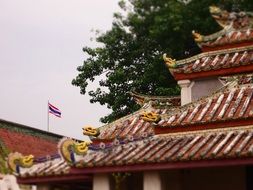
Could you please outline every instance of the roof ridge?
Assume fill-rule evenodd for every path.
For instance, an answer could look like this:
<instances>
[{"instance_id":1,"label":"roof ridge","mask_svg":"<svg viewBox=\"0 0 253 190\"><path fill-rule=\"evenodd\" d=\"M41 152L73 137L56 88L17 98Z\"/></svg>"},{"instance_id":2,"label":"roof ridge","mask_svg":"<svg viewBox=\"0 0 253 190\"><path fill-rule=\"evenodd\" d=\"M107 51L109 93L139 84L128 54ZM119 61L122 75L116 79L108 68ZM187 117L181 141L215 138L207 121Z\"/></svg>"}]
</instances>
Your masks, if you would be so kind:
<instances>
[{"instance_id":1,"label":"roof ridge","mask_svg":"<svg viewBox=\"0 0 253 190\"><path fill-rule=\"evenodd\" d=\"M177 66L179 67L190 62L194 61L198 59L200 59L207 56L211 56L215 55L226 54L238 52L250 50L253 50L253 45L248 46L242 47L241 47L225 49L219 50L208 52L204 52L188 58L176 61Z\"/></svg>"}]
</instances>

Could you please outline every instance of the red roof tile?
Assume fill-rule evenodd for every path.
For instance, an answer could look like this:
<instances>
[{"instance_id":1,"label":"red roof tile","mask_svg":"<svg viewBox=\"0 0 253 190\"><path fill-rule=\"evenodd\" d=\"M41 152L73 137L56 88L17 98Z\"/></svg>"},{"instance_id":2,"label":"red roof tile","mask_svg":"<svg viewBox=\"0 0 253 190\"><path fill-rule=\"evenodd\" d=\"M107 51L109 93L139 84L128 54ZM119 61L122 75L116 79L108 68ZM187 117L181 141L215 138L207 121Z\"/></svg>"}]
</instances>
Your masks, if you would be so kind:
<instances>
[{"instance_id":1,"label":"red roof tile","mask_svg":"<svg viewBox=\"0 0 253 190\"><path fill-rule=\"evenodd\" d=\"M23 154L24 155L32 154L37 157L53 154L57 153L57 145L58 141L62 136L57 135L49 133L35 129L29 127L14 123L2 120L0 120L0 139L4 146L11 152L19 152Z\"/></svg>"},{"instance_id":2,"label":"red roof tile","mask_svg":"<svg viewBox=\"0 0 253 190\"><path fill-rule=\"evenodd\" d=\"M173 104L167 103L162 101L158 103L159 100L155 99L151 99L143 105L143 106L140 110L109 124L99 128L100 132L100 135L96 138L92 139L96 141L105 140L112 140L116 138L119 139L123 139L131 137L136 138L141 138L153 135L154 131L153 133L152 123L145 121L141 118L141 114L145 112L151 112L159 114L164 114L168 111L170 107L174 106L175 104L171 105ZM176 98L176 105L178 105L180 99Z\"/></svg>"},{"instance_id":3,"label":"red roof tile","mask_svg":"<svg viewBox=\"0 0 253 190\"><path fill-rule=\"evenodd\" d=\"M178 109L173 110L170 114L162 116L162 118L157 125L158 127L175 128L181 127L180 128L186 130L190 129L189 127L195 125L205 126L209 123L216 123L223 122L223 124L219 124L224 126L224 122L246 119L253 118L253 111L252 113L253 105L253 84L241 85L237 85L231 84L211 96L204 98L193 103L188 104ZM240 122L238 125L242 125ZM189 126L187 129L185 126Z\"/></svg>"},{"instance_id":4,"label":"red roof tile","mask_svg":"<svg viewBox=\"0 0 253 190\"><path fill-rule=\"evenodd\" d=\"M240 30L228 29L226 28L221 31L211 35L207 36L203 36L203 37L202 41L198 43L199 46L203 48L204 48L204 52L205 51L205 47L215 47L222 46L227 47L226 45L239 44L236 46L243 46L245 45L244 42L251 43L252 46L253 40L253 29L251 28ZM209 48L208 50L213 50Z\"/></svg>"},{"instance_id":5,"label":"red roof tile","mask_svg":"<svg viewBox=\"0 0 253 190\"><path fill-rule=\"evenodd\" d=\"M18 175L21 177L26 177L45 176L54 176L68 174L70 169L70 166L64 160L60 158L55 158L57 159L50 160L43 162L34 164L31 168L27 169L28 168L21 168L20 172Z\"/></svg>"},{"instance_id":6,"label":"red roof tile","mask_svg":"<svg viewBox=\"0 0 253 190\"><path fill-rule=\"evenodd\" d=\"M94 167L131 165L147 163L163 163L179 161L205 160L222 159L253 157L253 126L248 126L243 128L229 128L222 130L212 130L189 133L178 133L167 135L150 137L146 139L112 147L107 149L94 151L90 150L84 157L80 158L76 165L78 167Z\"/></svg>"},{"instance_id":7,"label":"red roof tile","mask_svg":"<svg viewBox=\"0 0 253 190\"><path fill-rule=\"evenodd\" d=\"M176 61L177 67L171 69L175 78L178 80L184 78L184 79L197 78L201 78L203 74L206 73L209 73L214 70L213 74L219 76L223 74L229 75L239 73L235 68L239 68L248 73L253 71L252 67L253 59L253 46L247 46L245 47L228 49L210 52L202 53L193 57L182 60ZM209 74L205 77L210 76ZM200 75L199 73L204 73Z\"/></svg>"}]
</instances>

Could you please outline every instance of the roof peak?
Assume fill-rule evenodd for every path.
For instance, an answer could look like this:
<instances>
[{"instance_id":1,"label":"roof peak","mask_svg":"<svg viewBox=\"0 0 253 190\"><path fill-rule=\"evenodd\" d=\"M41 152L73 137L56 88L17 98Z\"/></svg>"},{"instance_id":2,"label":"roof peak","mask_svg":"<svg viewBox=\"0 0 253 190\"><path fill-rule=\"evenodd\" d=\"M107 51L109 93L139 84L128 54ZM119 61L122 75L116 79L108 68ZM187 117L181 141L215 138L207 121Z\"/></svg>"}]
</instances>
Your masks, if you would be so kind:
<instances>
[{"instance_id":1,"label":"roof peak","mask_svg":"<svg viewBox=\"0 0 253 190\"><path fill-rule=\"evenodd\" d=\"M215 6L211 6L210 5L209 10L212 16L220 26L224 28L230 26L234 28L235 29L252 28L253 26L253 13L251 12L243 12L245 11L235 12L236 11L229 12L226 10L221 9L220 7Z\"/></svg>"}]
</instances>

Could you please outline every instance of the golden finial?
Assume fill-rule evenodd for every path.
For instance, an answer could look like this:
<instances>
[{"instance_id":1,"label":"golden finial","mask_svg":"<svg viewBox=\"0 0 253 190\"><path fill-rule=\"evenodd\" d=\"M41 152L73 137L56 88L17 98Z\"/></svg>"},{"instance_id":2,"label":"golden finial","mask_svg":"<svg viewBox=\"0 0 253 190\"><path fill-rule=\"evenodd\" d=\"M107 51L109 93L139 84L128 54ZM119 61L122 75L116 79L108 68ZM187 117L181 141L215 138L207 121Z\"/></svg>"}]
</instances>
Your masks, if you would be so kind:
<instances>
[{"instance_id":1,"label":"golden finial","mask_svg":"<svg viewBox=\"0 0 253 190\"><path fill-rule=\"evenodd\" d=\"M145 120L143 121L153 122L157 122L161 119L160 115L153 112L144 112L140 115L141 117L141 119Z\"/></svg>"},{"instance_id":2,"label":"golden finial","mask_svg":"<svg viewBox=\"0 0 253 190\"><path fill-rule=\"evenodd\" d=\"M164 60L166 65L170 68L176 68L177 67L176 60L166 56L168 55L165 53L163 55L163 60Z\"/></svg>"},{"instance_id":3,"label":"golden finial","mask_svg":"<svg viewBox=\"0 0 253 190\"><path fill-rule=\"evenodd\" d=\"M223 12L222 11L220 8L214 5L210 6L209 5L209 10L211 14L215 14Z\"/></svg>"},{"instance_id":4,"label":"golden finial","mask_svg":"<svg viewBox=\"0 0 253 190\"><path fill-rule=\"evenodd\" d=\"M82 128L83 130L83 135L85 135L97 137L100 133L99 129L97 128L95 128L90 126L86 126Z\"/></svg>"},{"instance_id":5,"label":"golden finial","mask_svg":"<svg viewBox=\"0 0 253 190\"><path fill-rule=\"evenodd\" d=\"M198 42L202 42L203 40L203 36L202 35L198 33L193 30L192 33L193 36L195 41Z\"/></svg>"},{"instance_id":6,"label":"golden finial","mask_svg":"<svg viewBox=\"0 0 253 190\"><path fill-rule=\"evenodd\" d=\"M8 156L8 158L7 162L10 169L14 172L20 173L19 172L19 167L25 168L29 168L33 166L34 156L32 155L24 156L20 153L16 152L14 153L10 153Z\"/></svg>"},{"instance_id":7,"label":"golden finial","mask_svg":"<svg viewBox=\"0 0 253 190\"><path fill-rule=\"evenodd\" d=\"M58 145L58 149L61 156L69 163L74 163L75 161L75 155L73 154L80 155L85 155L87 152L89 148L89 142L81 141L83 142L78 142L72 139L64 137L64 138L59 141Z\"/></svg>"}]
</instances>

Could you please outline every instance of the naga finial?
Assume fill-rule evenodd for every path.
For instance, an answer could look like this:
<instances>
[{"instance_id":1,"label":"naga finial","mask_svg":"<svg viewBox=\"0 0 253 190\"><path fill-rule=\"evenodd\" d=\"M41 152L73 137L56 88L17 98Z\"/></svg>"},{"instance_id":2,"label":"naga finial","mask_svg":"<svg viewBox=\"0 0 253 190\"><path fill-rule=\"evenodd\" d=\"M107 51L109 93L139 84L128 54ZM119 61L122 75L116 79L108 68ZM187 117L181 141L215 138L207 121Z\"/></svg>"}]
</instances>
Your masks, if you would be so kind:
<instances>
[{"instance_id":1,"label":"naga finial","mask_svg":"<svg viewBox=\"0 0 253 190\"><path fill-rule=\"evenodd\" d=\"M168 55L165 53L163 55L163 60L164 60L166 65L170 68L176 68L177 67L176 60L166 56Z\"/></svg>"},{"instance_id":2,"label":"naga finial","mask_svg":"<svg viewBox=\"0 0 253 190\"><path fill-rule=\"evenodd\" d=\"M32 155L24 156L20 153L16 152L14 153L10 153L8 156L8 158L7 163L10 169L14 172L15 172L19 173L20 167L27 168L32 167L34 159L34 156Z\"/></svg>"},{"instance_id":3,"label":"naga finial","mask_svg":"<svg viewBox=\"0 0 253 190\"><path fill-rule=\"evenodd\" d=\"M74 163L75 161L75 154L78 155L85 155L87 152L89 148L88 145L91 143L87 142L83 141L84 142L77 142L72 139L68 138L63 138L58 144L59 151L61 156L69 163Z\"/></svg>"},{"instance_id":4,"label":"naga finial","mask_svg":"<svg viewBox=\"0 0 253 190\"><path fill-rule=\"evenodd\" d=\"M152 122L156 122L160 121L161 118L160 115L153 112L144 112L139 116L141 116L141 120L142 119L145 121Z\"/></svg>"},{"instance_id":5,"label":"naga finial","mask_svg":"<svg viewBox=\"0 0 253 190\"><path fill-rule=\"evenodd\" d=\"M210 6L209 7L209 12L212 14L220 14L222 11L220 8L214 5Z\"/></svg>"},{"instance_id":6,"label":"naga finial","mask_svg":"<svg viewBox=\"0 0 253 190\"><path fill-rule=\"evenodd\" d=\"M192 33L193 36L195 41L198 42L202 42L203 40L203 36L202 35L198 33L193 30Z\"/></svg>"},{"instance_id":7,"label":"naga finial","mask_svg":"<svg viewBox=\"0 0 253 190\"><path fill-rule=\"evenodd\" d=\"M97 137L100 133L99 129L97 128L95 128L90 126L86 126L82 128L83 130L83 135L85 135Z\"/></svg>"}]
</instances>

